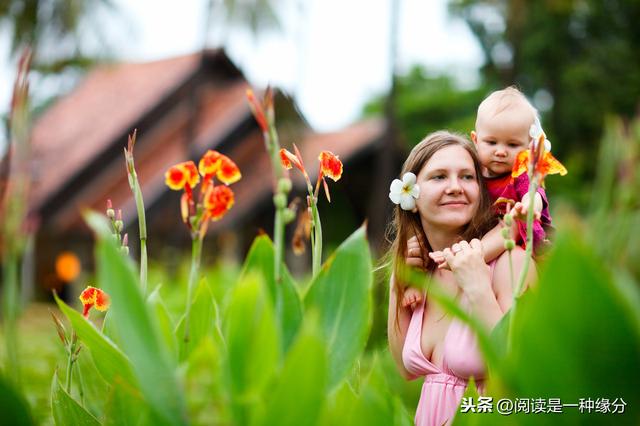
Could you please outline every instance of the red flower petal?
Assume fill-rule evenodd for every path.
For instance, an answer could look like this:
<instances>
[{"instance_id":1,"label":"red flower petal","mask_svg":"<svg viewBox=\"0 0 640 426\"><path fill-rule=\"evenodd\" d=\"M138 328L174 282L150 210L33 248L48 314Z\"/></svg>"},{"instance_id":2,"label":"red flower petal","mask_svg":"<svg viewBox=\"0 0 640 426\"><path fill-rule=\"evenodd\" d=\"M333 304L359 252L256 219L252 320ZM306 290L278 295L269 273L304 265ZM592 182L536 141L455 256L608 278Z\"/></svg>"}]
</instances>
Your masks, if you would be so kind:
<instances>
[{"instance_id":1,"label":"red flower petal","mask_svg":"<svg viewBox=\"0 0 640 426\"><path fill-rule=\"evenodd\" d=\"M322 151L319 156L321 170L324 175L329 177L335 181L339 180L341 177L343 169L343 165L341 161L334 154L329 151Z\"/></svg>"},{"instance_id":2,"label":"red flower petal","mask_svg":"<svg viewBox=\"0 0 640 426\"><path fill-rule=\"evenodd\" d=\"M241 179L241 174L239 169L235 162L226 156L222 155L221 154L220 167L216 175L219 180L224 183L228 185L236 182Z\"/></svg>"},{"instance_id":3,"label":"red flower petal","mask_svg":"<svg viewBox=\"0 0 640 426\"><path fill-rule=\"evenodd\" d=\"M205 197L204 203L209 215L213 221L220 220L234 204L234 192L227 186L223 185L219 185L211 188L207 193Z\"/></svg>"}]
</instances>

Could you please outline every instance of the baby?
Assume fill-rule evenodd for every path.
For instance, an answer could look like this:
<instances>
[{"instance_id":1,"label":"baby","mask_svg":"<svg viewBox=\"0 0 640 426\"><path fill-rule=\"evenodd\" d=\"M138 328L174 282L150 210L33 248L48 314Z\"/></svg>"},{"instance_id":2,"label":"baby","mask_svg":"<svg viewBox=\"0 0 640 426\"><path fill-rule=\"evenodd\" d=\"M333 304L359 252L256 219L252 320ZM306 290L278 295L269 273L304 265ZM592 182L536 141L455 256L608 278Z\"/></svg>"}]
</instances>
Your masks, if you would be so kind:
<instances>
[{"instance_id":1,"label":"baby","mask_svg":"<svg viewBox=\"0 0 640 426\"><path fill-rule=\"evenodd\" d=\"M528 187L530 182L526 172L514 178L510 175L516 158L521 151L529 148L531 125L540 125L537 111L520 91L511 87L491 93L479 106L475 126L475 130L471 132L471 138L475 145L481 162L484 181L494 204L495 213L501 217L510 211L516 218L525 218L529 207ZM545 237L552 230L547 198L543 188L539 188L535 195L534 210L534 247L538 248L548 241ZM501 229L505 225L499 224L482 238L484 256L487 263L498 257L505 249ZM406 257L408 265L424 267L421 247L416 236L408 240ZM422 301L422 294L420 290L409 287L404 293L402 305L414 307ZM512 227L512 237L522 246L526 241L526 223L517 219ZM428 254L440 268L447 267L442 252L433 252Z\"/></svg>"}]
</instances>

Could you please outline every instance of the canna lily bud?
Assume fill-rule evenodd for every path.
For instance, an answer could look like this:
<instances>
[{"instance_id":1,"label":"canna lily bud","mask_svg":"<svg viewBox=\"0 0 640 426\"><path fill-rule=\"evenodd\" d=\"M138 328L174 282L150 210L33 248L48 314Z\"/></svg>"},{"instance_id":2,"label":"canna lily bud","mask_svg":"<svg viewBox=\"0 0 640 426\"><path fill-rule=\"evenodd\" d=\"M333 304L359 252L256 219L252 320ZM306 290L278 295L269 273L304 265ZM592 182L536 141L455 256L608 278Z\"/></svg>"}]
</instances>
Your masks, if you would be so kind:
<instances>
[{"instance_id":1,"label":"canna lily bud","mask_svg":"<svg viewBox=\"0 0 640 426\"><path fill-rule=\"evenodd\" d=\"M107 202L107 207L106 214L109 219L113 220L115 217L115 212L113 208L111 199L108 199Z\"/></svg>"}]
</instances>

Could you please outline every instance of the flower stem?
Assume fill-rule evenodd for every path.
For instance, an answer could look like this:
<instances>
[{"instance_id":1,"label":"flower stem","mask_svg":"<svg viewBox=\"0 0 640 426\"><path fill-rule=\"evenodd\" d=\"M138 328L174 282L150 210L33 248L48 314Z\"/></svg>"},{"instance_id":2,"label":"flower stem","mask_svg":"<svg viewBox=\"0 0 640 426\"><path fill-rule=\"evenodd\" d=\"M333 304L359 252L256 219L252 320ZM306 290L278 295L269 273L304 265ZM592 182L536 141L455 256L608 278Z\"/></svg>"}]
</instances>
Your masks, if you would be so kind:
<instances>
[{"instance_id":1,"label":"flower stem","mask_svg":"<svg viewBox=\"0 0 640 426\"><path fill-rule=\"evenodd\" d=\"M136 134L134 131L133 138L130 137L129 150L125 149L125 157L128 175L129 184L134 196L137 211L139 226L140 250L140 283L143 293L146 294L147 284L147 237L146 218L143 197L141 189L135 168L133 154L133 149L135 142Z\"/></svg>"},{"instance_id":2,"label":"flower stem","mask_svg":"<svg viewBox=\"0 0 640 426\"><path fill-rule=\"evenodd\" d=\"M134 186L133 190L135 198L139 224L140 252L140 281L143 294L146 294L147 288L147 270L148 266L147 253L147 235L146 220L144 204L142 192L134 169L133 178Z\"/></svg>"},{"instance_id":3,"label":"flower stem","mask_svg":"<svg viewBox=\"0 0 640 426\"><path fill-rule=\"evenodd\" d=\"M20 369L18 353L17 314L19 304L18 281L18 262L17 257L9 247L5 260L3 263L4 287L3 301L4 300L3 312L4 316L4 330L6 345L6 361L5 370L12 380L15 385L20 385Z\"/></svg>"},{"instance_id":4,"label":"flower stem","mask_svg":"<svg viewBox=\"0 0 640 426\"><path fill-rule=\"evenodd\" d=\"M196 235L192 239L192 253L191 266L188 284L187 295L187 300L185 316L185 330L184 341L186 344L189 340L190 334L190 313L192 302L193 292L193 288L199 274L201 254L203 242L203 240Z\"/></svg>"},{"instance_id":5,"label":"flower stem","mask_svg":"<svg viewBox=\"0 0 640 426\"><path fill-rule=\"evenodd\" d=\"M521 270L517 284L512 296L513 298L509 322L509 327L507 345L508 349L510 350L512 346L514 323L518 299L523 288L528 272L533 251L533 231L535 195L538 187L538 181L534 179L533 173L530 169L529 174L529 181L530 181L528 194L529 200L529 207L527 213L527 237L524 263Z\"/></svg>"},{"instance_id":6,"label":"flower stem","mask_svg":"<svg viewBox=\"0 0 640 426\"><path fill-rule=\"evenodd\" d=\"M317 206L317 198L312 195L310 197L311 201L313 233L314 237L312 240L312 273L314 277L319 273L322 262L322 230L320 218Z\"/></svg>"},{"instance_id":7,"label":"flower stem","mask_svg":"<svg viewBox=\"0 0 640 426\"><path fill-rule=\"evenodd\" d=\"M287 194L283 192L278 183L284 175L283 169L279 157L279 153L280 147L278 135L275 127L275 123L269 121L269 131L264 133L268 153L271 159L274 176L274 189L275 197L279 197L282 193L286 198ZM274 246L275 251L274 260L274 279L277 284L281 281L281 266L283 261L284 245L284 211L286 208L286 202L284 206L275 205L274 234Z\"/></svg>"},{"instance_id":8,"label":"flower stem","mask_svg":"<svg viewBox=\"0 0 640 426\"><path fill-rule=\"evenodd\" d=\"M74 362L74 358L76 350L77 340L77 336L74 331L70 342L68 346L68 356L66 374L66 382L65 387L66 391L70 394L71 390L72 377L72 373Z\"/></svg>"}]
</instances>

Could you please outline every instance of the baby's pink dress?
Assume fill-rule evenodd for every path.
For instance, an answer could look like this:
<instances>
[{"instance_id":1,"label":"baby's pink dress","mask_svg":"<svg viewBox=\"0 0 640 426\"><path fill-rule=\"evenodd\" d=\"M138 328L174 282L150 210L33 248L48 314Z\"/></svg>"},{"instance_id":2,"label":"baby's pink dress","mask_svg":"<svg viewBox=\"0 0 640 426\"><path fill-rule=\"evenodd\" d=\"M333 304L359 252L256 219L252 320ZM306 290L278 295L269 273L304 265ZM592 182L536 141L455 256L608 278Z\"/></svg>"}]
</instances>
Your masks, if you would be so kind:
<instances>
[{"instance_id":1,"label":"baby's pink dress","mask_svg":"<svg viewBox=\"0 0 640 426\"><path fill-rule=\"evenodd\" d=\"M475 334L464 324L456 319L452 320L444 339L444 351L442 363L442 368L437 367L429 360L425 358L421 348L421 336L426 297L420 307L414 310L408 329L402 353L403 363L407 371L415 376L425 376L420 398L416 412L415 421L416 426L440 426L451 423L459 405L466 388L468 380L472 375L481 390L486 369L479 351ZM467 303L463 295L461 302L464 309ZM490 268L493 274L493 263Z\"/></svg>"}]
</instances>

